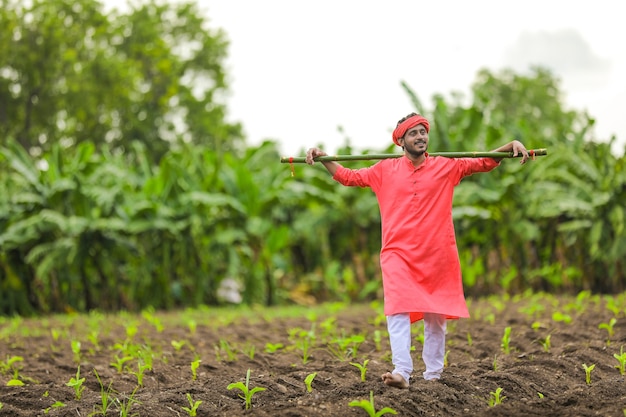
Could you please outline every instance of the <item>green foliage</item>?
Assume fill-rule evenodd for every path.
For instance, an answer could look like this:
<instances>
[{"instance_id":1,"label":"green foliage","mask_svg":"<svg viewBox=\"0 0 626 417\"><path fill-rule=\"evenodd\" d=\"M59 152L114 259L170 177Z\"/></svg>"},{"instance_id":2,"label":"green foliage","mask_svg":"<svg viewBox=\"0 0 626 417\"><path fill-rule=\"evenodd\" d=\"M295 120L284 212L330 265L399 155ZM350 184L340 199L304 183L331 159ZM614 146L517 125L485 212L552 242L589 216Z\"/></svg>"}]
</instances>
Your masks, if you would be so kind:
<instances>
[{"instance_id":1,"label":"green foliage","mask_svg":"<svg viewBox=\"0 0 626 417\"><path fill-rule=\"evenodd\" d=\"M205 50L192 50L209 65L218 80L204 99L195 98L173 76L187 58L168 58L173 51L169 42L156 34L171 29L173 39L183 38L201 25L193 6L136 6L127 14L103 15L95 2L81 0L82 11L73 10L66 1L38 2L32 25L23 30L43 40L46 33L55 61L48 81L54 84L68 67L67 91L42 90L28 136L20 135L20 122L9 123L0 145L0 315L102 310L144 311L143 318L157 330L161 325L153 310L227 303L219 289L227 280L241 285L240 295L244 304L314 303L321 301L367 301L381 297L380 263L380 219L375 196L370 191L336 185L321 166L298 167L294 178L287 167L278 163L279 153L273 141L227 153L227 144L237 145L236 127L225 125L219 109L209 118L201 108L224 109L218 104L205 106L223 86L220 58L224 41L220 32L200 34ZM528 290L609 293L624 291L626 247L626 171L623 158L611 154L610 145L593 141L593 120L586 115L563 110L557 82L547 71L538 69L529 75L478 73L470 106L434 96L432 110L427 109L407 84L403 86L416 107L435 121L430 144L433 151L490 149L517 137L529 147L547 147L550 154L522 167L506 159L495 171L466 178L456 189L453 212L467 295ZM157 112L178 106L161 104L181 95L178 104L196 110L188 113L191 138L183 131L166 150L156 141ZM79 36L103 37L102 48L113 48L107 41L124 23L133 22L138 32L117 37L122 54L83 67L81 74L74 73L82 56L105 52L82 45L71 47ZM14 54L2 50L8 66L37 78L51 58L24 49L23 39L13 39ZM76 85L88 86L96 64L106 80L119 71L119 84L98 83L101 107L92 104L93 97L80 97ZM14 96L8 102L20 101L11 120L25 120L23 95L33 90L32 85L17 87L16 74L0 79ZM0 35L8 39L23 22L13 1L0 11ZM114 110L119 118L148 111L147 95L157 101L142 123L119 119L120 133L109 143L106 139ZM179 20L164 22L148 12L153 8L181 7ZM343 346L339 337L332 347L339 353L355 353L357 345ZM150 75L147 94L127 91ZM571 311L555 312L554 320L572 321ZM617 316L624 301L606 305ZM351 168L368 167L368 162L349 162ZM53 24L59 15L70 16L58 27ZM305 361L309 356L304 340L299 341ZM103 97L106 88L116 97ZM78 17L86 27L79 32ZM126 55L131 62L118 63Z\"/></svg>"},{"instance_id":2,"label":"green foliage","mask_svg":"<svg viewBox=\"0 0 626 417\"><path fill-rule=\"evenodd\" d=\"M5 103L3 119L12 121L1 125L0 136L16 138L26 149L49 150L53 144L60 142L67 146L90 140L101 146L127 150L135 139L146 145L153 160L158 160L170 146L184 143L204 143L223 153L236 148L242 136L240 125L225 123L225 104L218 102L227 89L226 76L223 66L228 44L224 32L210 28L195 2L134 2L126 11L115 10L105 13L101 0L35 0L24 3L18 0L5 0L0 11L0 36L3 46L0 57L8 73L0 79L0 102Z\"/></svg>"}]
</instances>

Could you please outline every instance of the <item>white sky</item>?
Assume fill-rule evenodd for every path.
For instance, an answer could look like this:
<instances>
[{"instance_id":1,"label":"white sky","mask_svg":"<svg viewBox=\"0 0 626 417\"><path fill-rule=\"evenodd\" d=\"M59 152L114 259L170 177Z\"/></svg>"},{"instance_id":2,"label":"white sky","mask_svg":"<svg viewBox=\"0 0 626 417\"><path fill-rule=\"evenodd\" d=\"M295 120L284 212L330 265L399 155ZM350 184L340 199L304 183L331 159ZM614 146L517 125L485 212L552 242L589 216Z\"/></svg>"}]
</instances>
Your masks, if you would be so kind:
<instances>
[{"instance_id":1,"label":"white sky","mask_svg":"<svg viewBox=\"0 0 626 417\"><path fill-rule=\"evenodd\" d=\"M486 67L495 72L507 66L521 73L534 64L546 65L560 78L567 108L588 111L597 121L595 133L599 140L606 140L615 133L619 144L613 149L622 156L626 139L626 27L620 1L540 0L513 1L489 0L420 1L416 0L324 0L308 1L286 0L198 0L201 10L207 13L210 28L223 28L230 42L226 64L231 94L226 100L229 121L241 121L250 144L257 144L266 139L277 140L283 155L297 155L309 147L321 145L331 154L349 138L354 148L379 150L391 143L391 132L398 119L415 110L399 83L404 80L418 96L428 111L432 109L431 95L438 93L447 96L454 91L467 95L479 69ZM108 4L122 2L118 0L103 0Z\"/></svg>"}]
</instances>

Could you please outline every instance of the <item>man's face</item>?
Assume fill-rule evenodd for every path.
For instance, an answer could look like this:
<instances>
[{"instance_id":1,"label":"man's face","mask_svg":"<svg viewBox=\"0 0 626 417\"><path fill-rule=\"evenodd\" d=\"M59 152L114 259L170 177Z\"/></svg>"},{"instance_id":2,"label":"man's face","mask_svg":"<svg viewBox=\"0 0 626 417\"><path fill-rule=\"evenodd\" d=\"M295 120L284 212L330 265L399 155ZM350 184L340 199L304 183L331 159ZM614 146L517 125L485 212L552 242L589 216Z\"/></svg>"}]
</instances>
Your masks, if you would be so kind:
<instances>
[{"instance_id":1,"label":"man's face","mask_svg":"<svg viewBox=\"0 0 626 417\"><path fill-rule=\"evenodd\" d=\"M403 138L401 138L402 142L401 145L404 146L406 152L416 157L420 156L427 151L428 143L428 132L423 124L419 124L406 132Z\"/></svg>"}]
</instances>

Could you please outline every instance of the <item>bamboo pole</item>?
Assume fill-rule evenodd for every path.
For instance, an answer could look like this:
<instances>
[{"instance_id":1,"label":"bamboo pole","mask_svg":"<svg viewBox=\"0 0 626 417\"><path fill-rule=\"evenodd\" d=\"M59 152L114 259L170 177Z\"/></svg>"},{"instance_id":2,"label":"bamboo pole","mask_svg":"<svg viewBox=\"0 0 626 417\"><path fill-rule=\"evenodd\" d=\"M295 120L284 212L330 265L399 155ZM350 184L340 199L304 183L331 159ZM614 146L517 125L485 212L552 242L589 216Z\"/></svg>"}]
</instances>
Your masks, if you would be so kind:
<instances>
[{"instance_id":1,"label":"bamboo pole","mask_svg":"<svg viewBox=\"0 0 626 417\"><path fill-rule=\"evenodd\" d=\"M398 152L398 154L375 154L353 155L334 155L320 156L313 159L317 162L334 161L353 161L376 160L395 158L405 155ZM502 158L510 158L521 157L522 155L513 156L513 152L434 152L427 154L431 157L438 156L450 158L477 158L481 157ZM306 157L281 157L280 163L306 163ZM544 156L548 153L546 148L527 150L532 159L536 156Z\"/></svg>"}]
</instances>

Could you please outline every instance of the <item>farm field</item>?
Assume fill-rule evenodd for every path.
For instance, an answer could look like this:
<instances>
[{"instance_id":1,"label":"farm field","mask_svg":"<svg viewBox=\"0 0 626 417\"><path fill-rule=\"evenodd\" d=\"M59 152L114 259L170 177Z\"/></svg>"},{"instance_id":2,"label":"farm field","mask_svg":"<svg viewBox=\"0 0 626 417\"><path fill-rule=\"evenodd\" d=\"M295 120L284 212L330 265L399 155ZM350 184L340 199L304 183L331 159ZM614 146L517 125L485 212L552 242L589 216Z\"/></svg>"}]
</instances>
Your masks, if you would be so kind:
<instances>
[{"instance_id":1,"label":"farm field","mask_svg":"<svg viewBox=\"0 0 626 417\"><path fill-rule=\"evenodd\" d=\"M409 390L386 387L379 375L392 369L384 317L380 303L363 305L327 304L313 307L249 308L203 308L183 311L51 316L37 319L0 318L0 416L130 416L163 417L196 415L201 416L369 416L364 403L373 398L375 412L394 410L400 416L624 416L626 412L626 386L624 377L626 334L625 295L601 296L584 292L572 297L544 294L469 299L471 318L448 322L447 364L441 381L427 382L421 379L421 324L414 324L414 373ZM249 370L249 410L241 396Z\"/></svg>"}]
</instances>

